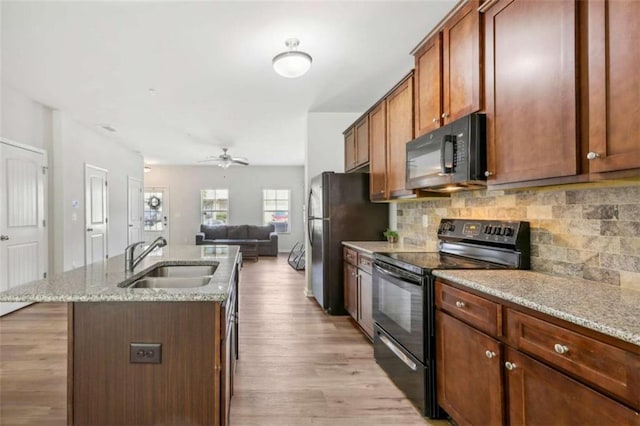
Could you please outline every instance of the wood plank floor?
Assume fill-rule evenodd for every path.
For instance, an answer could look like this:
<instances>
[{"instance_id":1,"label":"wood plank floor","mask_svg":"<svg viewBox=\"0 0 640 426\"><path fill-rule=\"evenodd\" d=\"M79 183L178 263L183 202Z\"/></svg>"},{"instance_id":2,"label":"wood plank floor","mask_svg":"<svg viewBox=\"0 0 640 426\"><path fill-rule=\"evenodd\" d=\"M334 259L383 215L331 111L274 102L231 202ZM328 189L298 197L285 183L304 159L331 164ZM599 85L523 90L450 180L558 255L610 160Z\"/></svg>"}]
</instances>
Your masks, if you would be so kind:
<instances>
[{"instance_id":1,"label":"wood plank floor","mask_svg":"<svg viewBox=\"0 0 640 426\"><path fill-rule=\"evenodd\" d=\"M304 274L289 268L284 255L276 259L262 257L258 262L246 261L241 274L239 328L240 359L237 365L235 391L231 406L232 426L307 425L359 426L392 425L447 425L445 421L425 421L375 363L371 345L346 317L331 317L324 314L315 301L304 296ZM67 316L65 304L44 303L30 306L0 319L0 424L4 426L17 425L66 425L66 338Z\"/></svg>"}]
</instances>

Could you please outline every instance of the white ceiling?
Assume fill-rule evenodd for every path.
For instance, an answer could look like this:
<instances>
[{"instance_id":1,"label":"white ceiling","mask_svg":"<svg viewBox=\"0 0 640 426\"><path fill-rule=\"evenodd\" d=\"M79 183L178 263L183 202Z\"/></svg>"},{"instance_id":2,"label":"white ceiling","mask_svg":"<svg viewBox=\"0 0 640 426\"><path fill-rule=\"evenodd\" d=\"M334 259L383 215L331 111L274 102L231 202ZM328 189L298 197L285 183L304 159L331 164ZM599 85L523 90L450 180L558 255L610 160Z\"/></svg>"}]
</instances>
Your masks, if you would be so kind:
<instances>
[{"instance_id":1,"label":"white ceiling","mask_svg":"<svg viewBox=\"0 0 640 426\"><path fill-rule=\"evenodd\" d=\"M255 165L303 165L307 112L363 112L413 67L411 50L455 4L455 0L401 2L397 1L197 2L12 2L2 1L2 82L50 107L66 111L78 121L92 127L108 125L116 129L117 133L104 132L143 154L147 162L154 164L194 164L208 156L221 154L221 146L230 147L230 154L247 157ZM298 79L286 79L276 75L271 66L272 57L285 50L284 40L291 37L300 39L300 49L313 56L313 66L308 74Z\"/></svg>"}]
</instances>

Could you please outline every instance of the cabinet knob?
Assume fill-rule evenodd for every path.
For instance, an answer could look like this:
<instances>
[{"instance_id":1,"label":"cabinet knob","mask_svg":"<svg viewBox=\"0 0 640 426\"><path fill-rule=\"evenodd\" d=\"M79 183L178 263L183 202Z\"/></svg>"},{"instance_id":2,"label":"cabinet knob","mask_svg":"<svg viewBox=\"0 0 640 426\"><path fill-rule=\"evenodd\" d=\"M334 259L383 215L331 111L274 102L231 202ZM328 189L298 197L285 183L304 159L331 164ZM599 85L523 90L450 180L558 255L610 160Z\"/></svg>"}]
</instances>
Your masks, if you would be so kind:
<instances>
[{"instance_id":1,"label":"cabinet knob","mask_svg":"<svg viewBox=\"0 0 640 426\"><path fill-rule=\"evenodd\" d=\"M600 158L600 154L596 152L590 151L592 152L588 152L587 157L588 160L593 160L598 159Z\"/></svg>"},{"instance_id":2,"label":"cabinet knob","mask_svg":"<svg viewBox=\"0 0 640 426\"><path fill-rule=\"evenodd\" d=\"M489 177L493 175L493 172L489 171L485 171L484 174L485 177Z\"/></svg>"},{"instance_id":3,"label":"cabinet knob","mask_svg":"<svg viewBox=\"0 0 640 426\"><path fill-rule=\"evenodd\" d=\"M554 347L555 352L556 352L559 354L566 354L569 350L570 349L566 346L561 344L555 344Z\"/></svg>"},{"instance_id":4,"label":"cabinet knob","mask_svg":"<svg viewBox=\"0 0 640 426\"><path fill-rule=\"evenodd\" d=\"M456 307L460 308L464 308L466 306L464 302L460 301L456 301L455 303Z\"/></svg>"},{"instance_id":5,"label":"cabinet knob","mask_svg":"<svg viewBox=\"0 0 640 426\"><path fill-rule=\"evenodd\" d=\"M6 241L10 239L8 235L1 235L0 237L0 241Z\"/></svg>"},{"instance_id":6,"label":"cabinet knob","mask_svg":"<svg viewBox=\"0 0 640 426\"><path fill-rule=\"evenodd\" d=\"M439 122L439 118L438 117L434 117L432 120L433 123L437 123Z\"/></svg>"},{"instance_id":7,"label":"cabinet knob","mask_svg":"<svg viewBox=\"0 0 640 426\"><path fill-rule=\"evenodd\" d=\"M508 369L506 370L512 371L516 369L516 365L517 364L506 361L508 362L505 362L505 367Z\"/></svg>"},{"instance_id":8,"label":"cabinet knob","mask_svg":"<svg viewBox=\"0 0 640 426\"><path fill-rule=\"evenodd\" d=\"M445 119L449 117L449 114L447 113L443 113L442 116L442 118L446 118Z\"/></svg>"},{"instance_id":9,"label":"cabinet knob","mask_svg":"<svg viewBox=\"0 0 640 426\"><path fill-rule=\"evenodd\" d=\"M491 359L496 356L495 352L488 350L485 352L485 356L490 359Z\"/></svg>"}]
</instances>

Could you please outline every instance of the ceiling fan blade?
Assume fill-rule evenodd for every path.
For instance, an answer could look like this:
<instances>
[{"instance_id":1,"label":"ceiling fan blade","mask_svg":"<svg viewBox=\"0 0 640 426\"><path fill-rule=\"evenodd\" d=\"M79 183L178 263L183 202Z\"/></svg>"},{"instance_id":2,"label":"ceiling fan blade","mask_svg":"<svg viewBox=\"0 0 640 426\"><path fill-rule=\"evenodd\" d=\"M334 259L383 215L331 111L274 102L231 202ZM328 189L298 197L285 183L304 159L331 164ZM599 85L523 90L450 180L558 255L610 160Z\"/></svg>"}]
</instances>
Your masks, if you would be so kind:
<instances>
[{"instance_id":1,"label":"ceiling fan blade","mask_svg":"<svg viewBox=\"0 0 640 426\"><path fill-rule=\"evenodd\" d=\"M240 157L232 157L231 160L233 163L243 165L249 165L249 163L248 159Z\"/></svg>"},{"instance_id":2,"label":"ceiling fan blade","mask_svg":"<svg viewBox=\"0 0 640 426\"><path fill-rule=\"evenodd\" d=\"M197 163L217 162L222 161L218 158L208 158L210 159L198 160Z\"/></svg>"}]
</instances>

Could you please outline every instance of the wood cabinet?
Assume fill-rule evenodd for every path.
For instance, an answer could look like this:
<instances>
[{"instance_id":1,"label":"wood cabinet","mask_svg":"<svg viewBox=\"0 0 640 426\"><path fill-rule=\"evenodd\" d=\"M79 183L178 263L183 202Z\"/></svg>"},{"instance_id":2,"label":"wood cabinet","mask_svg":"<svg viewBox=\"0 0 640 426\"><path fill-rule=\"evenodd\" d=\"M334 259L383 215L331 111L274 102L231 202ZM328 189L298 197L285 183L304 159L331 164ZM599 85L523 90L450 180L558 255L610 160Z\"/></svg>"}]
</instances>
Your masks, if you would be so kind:
<instances>
[{"instance_id":1,"label":"wood cabinet","mask_svg":"<svg viewBox=\"0 0 640 426\"><path fill-rule=\"evenodd\" d=\"M442 29L431 37L414 53L416 82L415 95L415 136L420 136L470 113L480 110L483 106L480 16L478 9L479 1L473 0L467 3L444 23Z\"/></svg>"},{"instance_id":2,"label":"wood cabinet","mask_svg":"<svg viewBox=\"0 0 640 426\"><path fill-rule=\"evenodd\" d=\"M504 402L502 381L501 346L500 342L473 328L445 313L437 310L436 315L437 375L438 379L438 403L460 425L499 425L504 423Z\"/></svg>"},{"instance_id":3,"label":"wood cabinet","mask_svg":"<svg viewBox=\"0 0 640 426\"><path fill-rule=\"evenodd\" d=\"M640 133L640 73L638 69L640 62L640 49L637 44L640 39L640 1L631 1L589 0L588 5L588 94L589 125L588 129L589 149L589 172L596 173L640 168L640 144L637 137Z\"/></svg>"},{"instance_id":4,"label":"wood cabinet","mask_svg":"<svg viewBox=\"0 0 640 426\"><path fill-rule=\"evenodd\" d=\"M369 129L370 151L370 197L371 201L379 201L388 199L387 182L387 157L386 112L386 102L383 100L373 108L369 114Z\"/></svg>"},{"instance_id":5,"label":"wood cabinet","mask_svg":"<svg viewBox=\"0 0 640 426\"><path fill-rule=\"evenodd\" d=\"M581 332L582 328L573 324L565 327L562 320L538 313L532 314L521 312L526 309L496 300L492 300L437 280L436 285L436 325L437 387L439 404L461 425L487 424L534 425L560 424L585 425L617 424L624 425L637 425L640 418L640 352L632 352L621 345L595 338L592 332Z\"/></svg>"},{"instance_id":6,"label":"wood cabinet","mask_svg":"<svg viewBox=\"0 0 640 426\"><path fill-rule=\"evenodd\" d=\"M370 254L358 251L347 247L343 247L344 292L345 308L367 337L371 340L373 339L372 295L372 284L371 269L373 264L373 260Z\"/></svg>"},{"instance_id":7,"label":"wood cabinet","mask_svg":"<svg viewBox=\"0 0 640 426\"><path fill-rule=\"evenodd\" d=\"M345 171L351 171L366 166L369 161L369 130L368 117L366 115L345 132Z\"/></svg>"},{"instance_id":8,"label":"wood cabinet","mask_svg":"<svg viewBox=\"0 0 640 426\"><path fill-rule=\"evenodd\" d=\"M534 2L523 0L499 0L485 14L485 69L489 184L496 184L574 175L578 173L577 153L576 94L576 1Z\"/></svg>"},{"instance_id":9,"label":"wood cabinet","mask_svg":"<svg viewBox=\"0 0 640 426\"><path fill-rule=\"evenodd\" d=\"M386 98L387 120L387 188L390 198L412 195L414 191L406 189L406 144L413 139L413 72L408 77L397 86Z\"/></svg>"}]
</instances>

